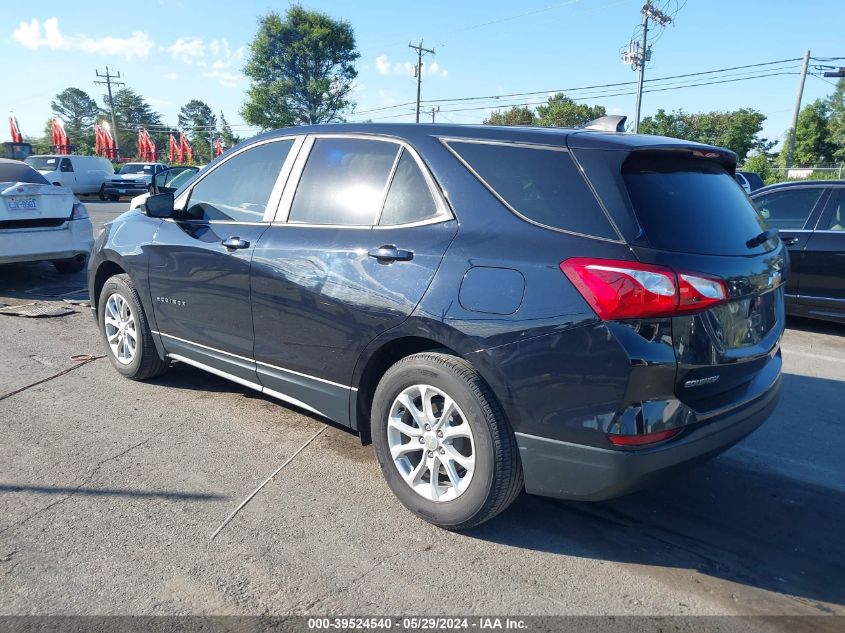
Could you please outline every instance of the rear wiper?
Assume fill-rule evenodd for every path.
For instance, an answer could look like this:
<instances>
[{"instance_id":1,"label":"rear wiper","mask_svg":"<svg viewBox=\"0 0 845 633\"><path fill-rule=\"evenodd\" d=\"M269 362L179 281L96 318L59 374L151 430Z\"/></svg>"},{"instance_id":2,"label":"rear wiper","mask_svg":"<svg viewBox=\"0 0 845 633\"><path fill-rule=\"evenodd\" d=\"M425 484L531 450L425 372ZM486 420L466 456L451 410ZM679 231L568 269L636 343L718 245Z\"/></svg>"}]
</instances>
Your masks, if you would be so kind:
<instances>
[{"instance_id":1,"label":"rear wiper","mask_svg":"<svg viewBox=\"0 0 845 633\"><path fill-rule=\"evenodd\" d=\"M750 249L755 247L771 239L778 234L774 229L770 229L760 233L756 236L750 239L746 242L746 246Z\"/></svg>"}]
</instances>

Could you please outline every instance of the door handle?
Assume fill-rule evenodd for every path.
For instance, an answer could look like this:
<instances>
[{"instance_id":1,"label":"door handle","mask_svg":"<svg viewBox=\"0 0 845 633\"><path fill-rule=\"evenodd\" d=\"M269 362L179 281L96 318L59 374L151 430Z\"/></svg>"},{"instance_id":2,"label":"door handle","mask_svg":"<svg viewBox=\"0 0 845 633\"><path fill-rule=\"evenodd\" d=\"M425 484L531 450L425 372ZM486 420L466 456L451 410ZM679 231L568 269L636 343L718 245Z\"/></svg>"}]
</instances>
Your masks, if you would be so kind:
<instances>
[{"instance_id":1,"label":"door handle","mask_svg":"<svg viewBox=\"0 0 845 633\"><path fill-rule=\"evenodd\" d=\"M397 248L395 245L385 245L373 249L368 252L369 256L374 258L383 263L388 263L396 261L409 261L413 259L414 255L413 251L406 250Z\"/></svg>"},{"instance_id":2,"label":"door handle","mask_svg":"<svg viewBox=\"0 0 845 633\"><path fill-rule=\"evenodd\" d=\"M224 247L231 250L242 249L248 248L250 244L248 241L244 240L236 236L232 236L220 242Z\"/></svg>"},{"instance_id":3,"label":"door handle","mask_svg":"<svg viewBox=\"0 0 845 633\"><path fill-rule=\"evenodd\" d=\"M793 246L797 244L799 240L798 241L798 237L790 236L786 237L781 237L781 240L785 246Z\"/></svg>"}]
</instances>

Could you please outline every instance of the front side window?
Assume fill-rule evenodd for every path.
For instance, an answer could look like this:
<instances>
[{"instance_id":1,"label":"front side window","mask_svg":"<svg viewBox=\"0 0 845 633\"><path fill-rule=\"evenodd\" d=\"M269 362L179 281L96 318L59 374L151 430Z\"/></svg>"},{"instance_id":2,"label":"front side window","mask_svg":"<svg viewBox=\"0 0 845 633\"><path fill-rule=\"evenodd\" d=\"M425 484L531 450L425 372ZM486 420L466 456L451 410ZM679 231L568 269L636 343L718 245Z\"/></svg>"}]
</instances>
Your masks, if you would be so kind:
<instances>
[{"instance_id":1,"label":"front side window","mask_svg":"<svg viewBox=\"0 0 845 633\"><path fill-rule=\"evenodd\" d=\"M755 203L760 213L770 227L781 230L802 230L820 197L823 189L811 187L807 188L803 187L772 192L756 199Z\"/></svg>"},{"instance_id":2,"label":"front side window","mask_svg":"<svg viewBox=\"0 0 845 633\"><path fill-rule=\"evenodd\" d=\"M449 142L449 147L461 157L480 177L486 185L520 215L529 220L545 226L586 235L614 239L619 239L568 152L538 147L470 142Z\"/></svg>"},{"instance_id":3,"label":"front side window","mask_svg":"<svg viewBox=\"0 0 845 633\"><path fill-rule=\"evenodd\" d=\"M73 172L74 170L71 162L70 159L64 158L61 162L61 172Z\"/></svg>"},{"instance_id":4,"label":"front side window","mask_svg":"<svg viewBox=\"0 0 845 633\"><path fill-rule=\"evenodd\" d=\"M317 138L314 143L298 185L292 204L288 220L292 223L362 226L374 225L383 204L385 188L400 147L395 143L371 140L348 138Z\"/></svg>"},{"instance_id":5,"label":"front side window","mask_svg":"<svg viewBox=\"0 0 845 633\"><path fill-rule=\"evenodd\" d=\"M246 222L262 222L272 192L284 162L294 142L290 139L261 144L242 151L223 162L192 188L184 215L185 219L208 221L216 220Z\"/></svg>"},{"instance_id":6,"label":"front side window","mask_svg":"<svg viewBox=\"0 0 845 633\"><path fill-rule=\"evenodd\" d=\"M436 217L440 212L422 172L412 156L407 150L403 150L388 192L379 221L379 225L398 225L419 222Z\"/></svg>"}]
</instances>

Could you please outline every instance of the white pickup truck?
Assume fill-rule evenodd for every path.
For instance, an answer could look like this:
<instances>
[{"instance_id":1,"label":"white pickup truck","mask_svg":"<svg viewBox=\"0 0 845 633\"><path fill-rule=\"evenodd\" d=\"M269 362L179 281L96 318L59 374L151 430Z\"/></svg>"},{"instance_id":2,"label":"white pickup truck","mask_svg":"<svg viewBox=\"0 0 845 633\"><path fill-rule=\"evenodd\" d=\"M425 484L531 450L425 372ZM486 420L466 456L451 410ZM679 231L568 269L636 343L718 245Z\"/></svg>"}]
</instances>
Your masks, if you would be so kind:
<instances>
[{"instance_id":1,"label":"white pickup truck","mask_svg":"<svg viewBox=\"0 0 845 633\"><path fill-rule=\"evenodd\" d=\"M111 200L116 200L123 196L135 196L150 191L153 176L166 169L168 165L161 163L149 163L133 162L124 164L119 173L107 180L104 186L104 195Z\"/></svg>"}]
</instances>

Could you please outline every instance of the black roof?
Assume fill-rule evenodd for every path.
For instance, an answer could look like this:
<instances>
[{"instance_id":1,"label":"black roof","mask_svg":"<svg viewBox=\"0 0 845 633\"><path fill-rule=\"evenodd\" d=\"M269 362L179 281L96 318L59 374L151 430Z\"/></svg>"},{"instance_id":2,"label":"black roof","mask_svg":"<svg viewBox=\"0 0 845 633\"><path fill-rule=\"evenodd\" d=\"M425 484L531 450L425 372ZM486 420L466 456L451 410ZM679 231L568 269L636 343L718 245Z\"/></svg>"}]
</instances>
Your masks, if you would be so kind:
<instances>
[{"instance_id":1,"label":"black roof","mask_svg":"<svg viewBox=\"0 0 845 633\"><path fill-rule=\"evenodd\" d=\"M753 197L761 193L782 189L811 186L820 187L841 187L845 186L845 180L794 180L792 181L786 181L765 186L752 192L751 196Z\"/></svg>"},{"instance_id":2,"label":"black roof","mask_svg":"<svg viewBox=\"0 0 845 633\"><path fill-rule=\"evenodd\" d=\"M393 123L334 123L286 128L263 133L248 142L291 134L324 133L374 134L406 139L410 142L425 137L466 138L557 145L566 145L579 148L612 149L661 149L690 148L708 152L718 152L726 162L736 163L734 153L726 149L668 137L577 129L521 126Z\"/></svg>"}]
</instances>

